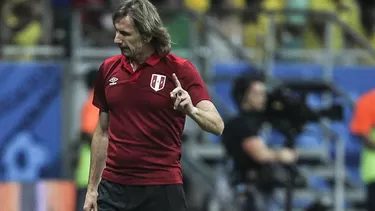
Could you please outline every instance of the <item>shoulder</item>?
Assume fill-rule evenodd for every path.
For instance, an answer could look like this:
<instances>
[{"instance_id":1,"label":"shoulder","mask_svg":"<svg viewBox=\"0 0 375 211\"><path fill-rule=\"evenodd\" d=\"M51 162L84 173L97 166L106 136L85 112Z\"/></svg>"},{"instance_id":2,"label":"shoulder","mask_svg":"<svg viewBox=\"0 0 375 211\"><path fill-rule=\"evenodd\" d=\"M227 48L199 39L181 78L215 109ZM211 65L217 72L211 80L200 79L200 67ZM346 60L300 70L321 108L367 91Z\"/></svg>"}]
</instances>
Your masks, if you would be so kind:
<instances>
[{"instance_id":1,"label":"shoulder","mask_svg":"<svg viewBox=\"0 0 375 211\"><path fill-rule=\"evenodd\" d=\"M108 58L104 60L103 64L108 64L106 65L113 63L114 63L121 60L123 56L120 54L118 55L116 55Z\"/></svg>"},{"instance_id":2,"label":"shoulder","mask_svg":"<svg viewBox=\"0 0 375 211\"><path fill-rule=\"evenodd\" d=\"M119 64L120 64L122 59L122 55L115 55L117 56L110 57L106 59L105 59L100 68L100 72L101 71L105 73L107 73L108 72Z\"/></svg>"},{"instance_id":3,"label":"shoulder","mask_svg":"<svg viewBox=\"0 0 375 211\"><path fill-rule=\"evenodd\" d=\"M169 53L166 57L166 62L169 67L169 71L172 71L169 73L176 73L177 76L181 82L187 86L190 86L191 84L198 83L203 83L202 79L199 72L195 67L190 60L183 58L171 53Z\"/></svg>"},{"instance_id":4,"label":"shoulder","mask_svg":"<svg viewBox=\"0 0 375 211\"><path fill-rule=\"evenodd\" d=\"M171 63L173 63L177 65L183 65L187 60L188 62L188 60L176 55L172 53L170 53L166 55L166 60Z\"/></svg>"},{"instance_id":5,"label":"shoulder","mask_svg":"<svg viewBox=\"0 0 375 211\"><path fill-rule=\"evenodd\" d=\"M196 70L193 64L189 60L176 55L172 53L168 53L170 54L166 55L166 59L167 63L171 64L175 69L176 67L176 71L180 71L182 70L189 71L193 70L194 71Z\"/></svg>"}]
</instances>

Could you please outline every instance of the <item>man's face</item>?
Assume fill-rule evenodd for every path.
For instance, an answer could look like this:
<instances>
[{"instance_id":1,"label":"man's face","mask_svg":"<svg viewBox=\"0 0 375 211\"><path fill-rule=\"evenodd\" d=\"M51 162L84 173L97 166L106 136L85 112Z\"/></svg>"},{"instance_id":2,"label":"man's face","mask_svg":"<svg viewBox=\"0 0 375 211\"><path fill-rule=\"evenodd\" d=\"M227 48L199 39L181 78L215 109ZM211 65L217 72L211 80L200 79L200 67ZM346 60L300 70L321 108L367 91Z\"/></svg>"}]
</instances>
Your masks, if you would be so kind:
<instances>
[{"instance_id":1,"label":"man's face","mask_svg":"<svg viewBox=\"0 0 375 211\"><path fill-rule=\"evenodd\" d=\"M141 36L139 32L135 27L133 19L128 15L121 18L117 19L114 25L116 32L114 40L114 43L118 45L121 50L122 54L130 58L136 58L139 54L144 44L144 43Z\"/></svg>"},{"instance_id":2,"label":"man's face","mask_svg":"<svg viewBox=\"0 0 375 211\"><path fill-rule=\"evenodd\" d=\"M246 96L244 100L244 105L246 109L250 109L260 111L258 110L263 110L265 107L266 102L267 98L267 92L266 87L264 83L259 81L257 81L253 83L252 84L249 88Z\"/></svg>"}]
</instances>

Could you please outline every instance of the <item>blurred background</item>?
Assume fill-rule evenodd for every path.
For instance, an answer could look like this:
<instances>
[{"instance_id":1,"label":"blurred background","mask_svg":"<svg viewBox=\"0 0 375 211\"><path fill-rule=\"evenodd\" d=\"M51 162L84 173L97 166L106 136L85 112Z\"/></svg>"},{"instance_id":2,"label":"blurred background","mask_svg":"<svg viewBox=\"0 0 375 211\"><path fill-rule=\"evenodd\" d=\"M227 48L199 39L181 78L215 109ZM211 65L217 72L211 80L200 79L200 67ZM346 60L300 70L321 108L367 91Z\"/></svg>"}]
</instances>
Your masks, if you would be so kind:
<instances>
[{"instance_id":1,"label":"blurred background","mask_svg":"<svg viewBox=\"0 0 375 211\"><path fill-rule=\"evenodd\" d=\"M321 120L304 125L304 129L295 139L295 146L300 156L297 166L305 180L305 184L294 188L292 200L292 210L307 210L310 205L317 202L329 206L331 210L365 210L366 187L360 176L361 143L350 134L349 125L355 103L361 95L375 88L375 30L375 5L373 1L359 0L150 0L158 7L165 26L169 29L173 43L173 53L193 61L205 81L213 100L225 121L238 112L230 95L233 78L242 74L262 70L270 87L283 80L312 80L326 83L337 90L336 99L344 109L344 118L340 121ZM97 111L91 107L92 87L96 71L105 58L118 54L120 50L113 44L114 32L110 13L119 0L1 0L0 5L0 164L0 211L75 211L82 197L88 175L89 155L89 142L96 120ZM226 155L219 138L203 132L189 119L185 131L182 163L186 182L186 192L190 209L204 211L232 210L231 189L228 185L227 171L222 162ZM331 104L333 100L331 94L320 96L310 93L307 104L315 108ZM267 130L265 139L270 147L281 147L286 139L271 129ZM280 210L285 210L286 197L285 186L275 190L275 201ZM333 139L326 130L336 134Z\"/></svg>"}]
</instances>

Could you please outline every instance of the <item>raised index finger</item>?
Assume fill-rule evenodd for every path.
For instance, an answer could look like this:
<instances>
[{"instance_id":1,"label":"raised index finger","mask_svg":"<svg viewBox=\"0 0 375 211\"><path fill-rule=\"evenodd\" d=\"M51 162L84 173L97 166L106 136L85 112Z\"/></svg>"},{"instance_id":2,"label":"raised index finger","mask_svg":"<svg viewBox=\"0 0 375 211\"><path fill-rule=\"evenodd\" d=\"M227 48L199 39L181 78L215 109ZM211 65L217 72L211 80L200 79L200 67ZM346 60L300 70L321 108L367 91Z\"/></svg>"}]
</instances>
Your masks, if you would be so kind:
<instances>
[{"instance_id":1,"label":"raised index finger","mask_svg":"<svg viewBox=\"0 0 375 211\"><path fill-rule=\"evenodd\" d=\"M173 73L173 77L174 81L176 87L181 87L181 85L175 73Z\"/></svg>"}]
</instances>

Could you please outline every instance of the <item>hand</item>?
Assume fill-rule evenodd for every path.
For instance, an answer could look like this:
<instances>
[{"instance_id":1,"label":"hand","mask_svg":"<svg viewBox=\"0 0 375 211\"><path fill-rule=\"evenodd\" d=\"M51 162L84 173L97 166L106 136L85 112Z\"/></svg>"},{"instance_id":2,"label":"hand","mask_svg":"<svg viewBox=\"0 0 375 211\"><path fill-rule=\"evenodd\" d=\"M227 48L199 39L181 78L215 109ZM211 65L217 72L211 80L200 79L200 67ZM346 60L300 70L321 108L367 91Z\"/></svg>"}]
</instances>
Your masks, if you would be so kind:
<instances>
[{"instance_id":1,"label":"hand","mask_svg":"<svg viewBox=\"0 0 375 211\"><path fill-rule=\"evenodd\" d=\"M88 191L86 194L85 202L84 205L83 210L86 211L98 211L97 202L98 193L93 191Z\"/></svg>"},{"instance_id":2,"label":"hand","mask_svg":"<svg viewBox=\"0 0 375 211\"><path fill-rule=\"evenodd\" d=\"M286 148L282 149L278 152L278 154L279 160L283 163L292 164L290 163L295 163L297 160L298 156L295 150L290 149Z\"/></svg>"},{"instance_id":3,"label":"hand","mask_svg":"<svg viewBox=\"0 0 375 211\"><path fill-rule=\"evenodd\" d=\"M178 79L176 75L177 74L173 74L173 79L176 87L170 94L170 96L174 102L174 109L177 110L178 110L186 114L190 115L197 109L193 106L189 93L182 88L181 84Z\"/></svg>"}]
</instances>

